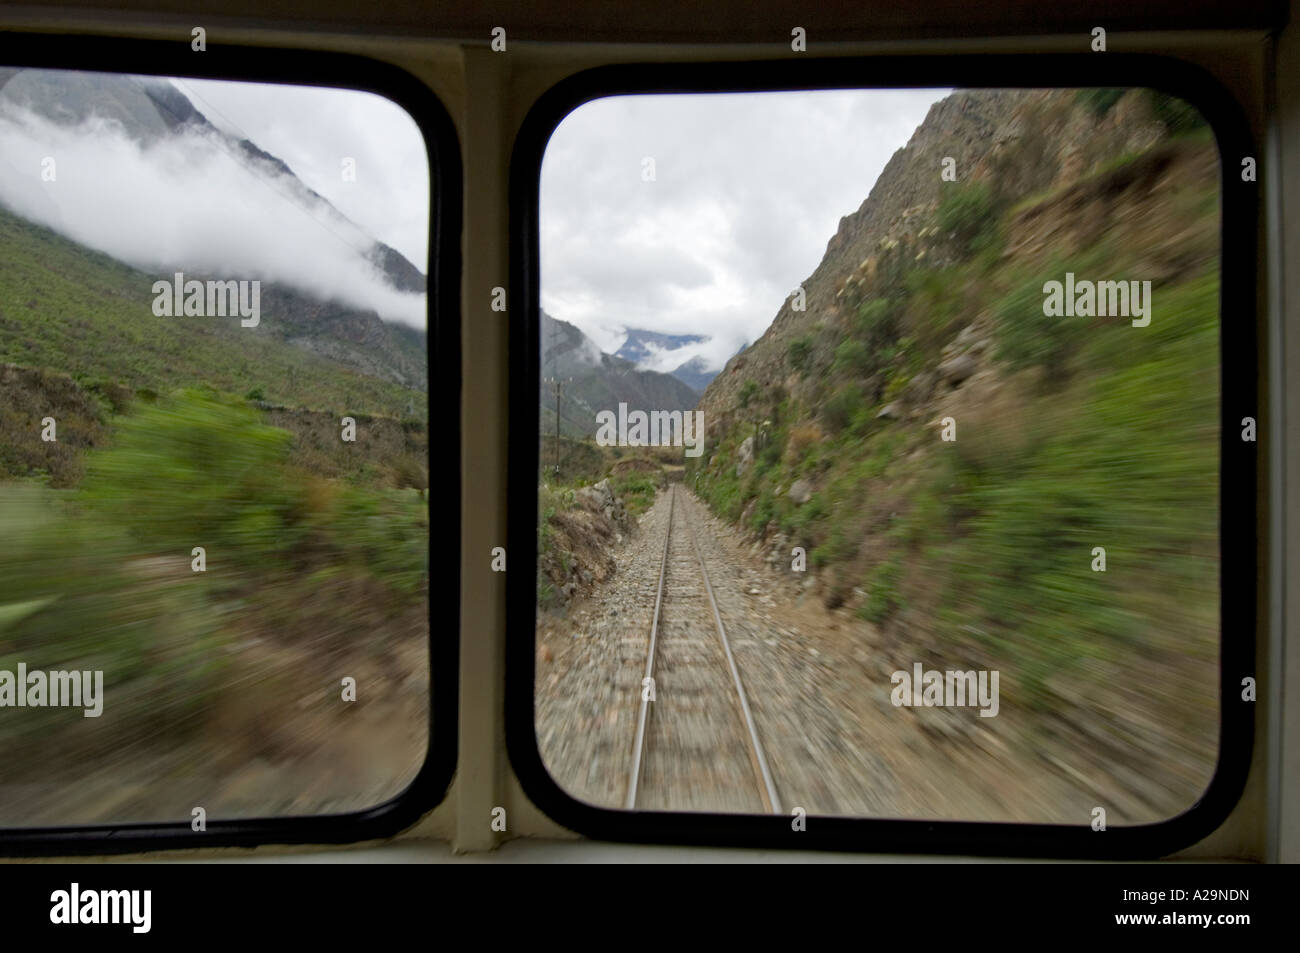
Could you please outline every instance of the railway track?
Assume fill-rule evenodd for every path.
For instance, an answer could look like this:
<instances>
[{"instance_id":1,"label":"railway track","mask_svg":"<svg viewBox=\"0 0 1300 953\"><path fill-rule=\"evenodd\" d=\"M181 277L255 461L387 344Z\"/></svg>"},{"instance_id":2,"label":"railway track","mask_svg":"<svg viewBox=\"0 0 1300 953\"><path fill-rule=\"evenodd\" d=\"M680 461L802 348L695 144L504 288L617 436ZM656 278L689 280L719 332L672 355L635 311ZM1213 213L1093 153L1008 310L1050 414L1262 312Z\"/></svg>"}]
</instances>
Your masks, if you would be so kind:
<instances>
[{"instance_id":1,"label":"railway track","mask_svg":"<svg viewBox=\"0 0 1300 953\"><path fill-rule=\"evenodd\" d=\"M669 514L643 678L625 807L680 811L685 810L781 813L780 803L693 526L689 501L677 483L670 487Z\"/></svg>"}]
</instances>

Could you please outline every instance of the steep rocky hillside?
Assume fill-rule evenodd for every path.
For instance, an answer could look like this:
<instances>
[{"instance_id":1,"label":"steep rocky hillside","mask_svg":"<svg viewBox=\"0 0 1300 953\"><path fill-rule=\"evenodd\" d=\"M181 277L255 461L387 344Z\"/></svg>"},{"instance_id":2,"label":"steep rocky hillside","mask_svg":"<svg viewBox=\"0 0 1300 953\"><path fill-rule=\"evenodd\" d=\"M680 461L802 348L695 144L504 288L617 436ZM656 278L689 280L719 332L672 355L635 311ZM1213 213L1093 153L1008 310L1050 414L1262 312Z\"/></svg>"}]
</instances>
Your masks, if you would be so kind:
<instances>
[{"instance_id":1,"label":"steep rocky hillside","mask_svg":"<svg viewBox=\"0 0 1300 953\"><path fill-rule=\"evenodd\" d=\"M1122 97L1101 117L1072 91L979 90L958 92L933 105L905 147L895 153L858 210L842 218L820 264L804 282L806 310L796 312L787 298L762 338L731 360L701 398L699 408L725 418L739 405L739 390L745 380L788 377L787 346L819 323L840 317L844 285L859 285L886 264L899 264L898 242L915 246L913 260L940 266L953 260L956 251L939 231L936 217L942 198L970 183L984 183L996 203L1004 208L1059 184L1072 182L1120 156L1146 149L1165 135L1165 129L1139 91ZM942 180L945 157L954 159L955 183Z\"/></svg>"},{"instance_id":2,"label":"steep rocky hillside","mask_svg":"<svg viewBox=\"0 0 1300 953\"><path fill-rule=\"evenodd\" d=\"M806 311L784 303L765 335L729 363L700 399L709 433L709 452L688 464L688 480L721 516L740 524L792 586L848 611L882 636L884 671L913 664L1001 671L1004 710L1029 713L1045 747L1080 748L1156 812L1182 810L1212 773L1217 738L1218 560L1218 156L1208 130L1185 105L1144 90L957 92L933 107L906 147L895 154L859 211L843 219L820 265L805 282ZM1078 279L1150 282L1149 325L1133 326L1131 315L1052 317L1044 312L1044 283ZM807 550L807 573L791 572L794 547ZM956 181L943 180L944 157L955 159Z\"/></svg>"}]
</instances>

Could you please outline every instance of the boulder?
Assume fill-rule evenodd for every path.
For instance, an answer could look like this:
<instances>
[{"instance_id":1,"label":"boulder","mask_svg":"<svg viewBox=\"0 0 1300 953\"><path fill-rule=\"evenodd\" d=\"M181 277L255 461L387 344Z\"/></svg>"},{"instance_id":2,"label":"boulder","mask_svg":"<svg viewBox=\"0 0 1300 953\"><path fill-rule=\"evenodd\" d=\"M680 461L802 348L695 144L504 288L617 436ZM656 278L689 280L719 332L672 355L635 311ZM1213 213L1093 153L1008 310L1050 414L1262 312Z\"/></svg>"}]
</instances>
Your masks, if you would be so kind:
<instances>
[{"instance_id":1,"label":"boulder","mask_svg":"<svg viewBox=\"0 0 1300 953\"><path fill-rule=\"evenodd\" d=\"M904 389L904 400L911 405L917 405L923 403L929 399L933 391L937 376L933 371L924 371L911 379Z\"/></svg>"},{"instance_id":2,"label":"boulder","mask_svg":"<svg viewBox=\"0 0 1300 953\"><path fill-rule=\"evenodd\" d=\"M959 354L943 362L938 368L939 377L953 387L957 387L975 373L977 366L975 358L968 354Z\"/></svg>"},{"instance_id":3,"label":"boulder","mask_svg":"<svg viewBox=\"0 0 1300 953\"><path fill-rule=\"evenodd\" d=\"M754 456L754 438L751 436L745 439L741 444L738 450L738 461L736 465L736 477L742 476L752 464Z\"/></svg>"},{"instance_id":4,"label":"boulder","mask_svg":"<svg viewBox=\"0 0 1300 953\"><path fill-rule=\"evenodd\" d=\"M797 505L802 505L810 499L813 491L810 483L802 479L798 479L792 484L789 491L789 498Z\"/></svg>"},{"instance_id":5,"label":"boulder","mask_svg":"<svg viewBox=\"0 0 1300 953\"><path fill-rule=\"evenodd\" d=\"M608 479L604 479L595 485L579 489L575 495L577 502L585 508L593 511L602 513L606 518L619 522L623 521L627 517L622 503L613 491Z\"/></svg>"},{"instance_id":6,"label":"boulder","mask_svg":"<svg viewBox=\"0 0 1300 953\"><path fill-rule=\"evenodd\" d=\"M973 324L965 327L958 335L955 342L958 347L963 347L971 343L979 336L976 328Z\"/></svg>"},{"instance_id":7,"label":"boulder","mask_svg":"<svg viewBox=\"0 0 1300 953\"><path fill-rule=\"evenodd\" d=\"M790 542L786 534L778 534L774 540L765 561L774 568L788 568L792 559Z\"/></svg>"}]
</instances>

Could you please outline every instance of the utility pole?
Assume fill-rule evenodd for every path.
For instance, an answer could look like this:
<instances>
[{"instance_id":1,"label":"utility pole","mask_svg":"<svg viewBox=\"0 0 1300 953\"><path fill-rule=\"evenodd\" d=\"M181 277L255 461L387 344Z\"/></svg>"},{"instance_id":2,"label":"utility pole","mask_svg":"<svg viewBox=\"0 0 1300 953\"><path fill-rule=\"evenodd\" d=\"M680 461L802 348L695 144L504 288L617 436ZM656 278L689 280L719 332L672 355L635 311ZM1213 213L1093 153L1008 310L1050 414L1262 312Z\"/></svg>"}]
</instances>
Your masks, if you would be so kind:
<instances>
[{"instance_id":1,"label":"utility pole","mask_svg":"<svg viewBox=\"0 0 1300 953\"><path fill-rule=\"evenodd\" d=\"M555 450L554 473L557 479L560 471L560 439L561 419L560 414L562 385L558 375L548 379L556 401L555 420ZM550 341L547 350L552 361L553 373L555 368L555 341L557 326L553 321L550 327Z\"/></svg>"},{"instance_id":2,"label":"utility pole","mask_svg":"<svg viewBox=\"0 0 1300 953\"><path fill-rule=\"evenodd\" d=\"M558 477L561 468L560 463L560 446L562 393L564 381L558 375L545 379L550 385L555 398L555 425L554 474ZM556 367L555 341L558 325L553 321L550 326L550 345L543 356L543 361L549 353L554 373ZM574 378L570 377L566 380L571 383Z\"/></svg>"},{"instance_id":3,"label":"utility pole","mask_svg":"<svg viewBox=\"0 0 1300 953\"><path fill-rule=\"evenodd\" d=\"M554 472L558 478L560 471L560 458L561 400L563 383L559 377L551 379L551 387L556 400L555 421L555 455Z\"/></svg>"}]
</instances>

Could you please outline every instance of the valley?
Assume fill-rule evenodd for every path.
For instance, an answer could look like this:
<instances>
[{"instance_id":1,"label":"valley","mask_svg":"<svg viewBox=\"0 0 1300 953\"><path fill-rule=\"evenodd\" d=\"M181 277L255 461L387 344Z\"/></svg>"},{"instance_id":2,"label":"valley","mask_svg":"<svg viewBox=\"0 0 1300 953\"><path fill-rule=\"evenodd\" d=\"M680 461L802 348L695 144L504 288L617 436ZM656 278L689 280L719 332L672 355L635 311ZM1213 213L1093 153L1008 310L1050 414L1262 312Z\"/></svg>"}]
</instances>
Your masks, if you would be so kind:
<instances>
[{"instance_id":1,"label":"valley","mask_svg":"<svg viewBox=\"0 0 1300 953\"><path fill-rule=\"evenodd\" d=\"M580 518L582 483L601 481L620 496L613 459L585 464L575 440L568 477L542 485L538 698L539 737L558 781L591 802L617 807L653 597L667 481L682 481L703 537L723 553L710 566L727 626L749 632L736 649L778 779L810 811L877 816L1088 824L1100 804L1115 824L1160 821L1192 807L1211 780L1218 754L1219 158L1209 131L1187 104L1143 90L961 90L936 103L855 212L842 217L797 306L787 298L761 337L730 360L697 401L708 439L698 458L655 447L628 490L644 520L638 528L592 513ZM997 674L996 716L964 708L891 705L891 675L919 671ZM677 751L684 765L709 757L703 737Z\"/></svg>"}]
</instances>

